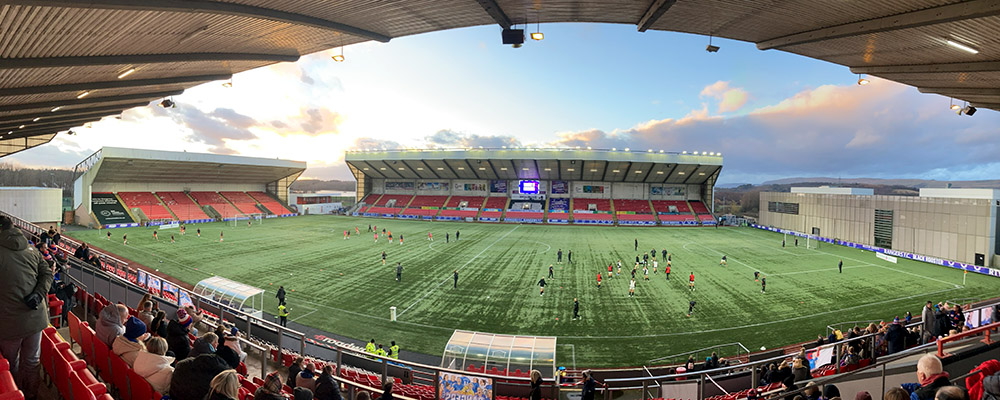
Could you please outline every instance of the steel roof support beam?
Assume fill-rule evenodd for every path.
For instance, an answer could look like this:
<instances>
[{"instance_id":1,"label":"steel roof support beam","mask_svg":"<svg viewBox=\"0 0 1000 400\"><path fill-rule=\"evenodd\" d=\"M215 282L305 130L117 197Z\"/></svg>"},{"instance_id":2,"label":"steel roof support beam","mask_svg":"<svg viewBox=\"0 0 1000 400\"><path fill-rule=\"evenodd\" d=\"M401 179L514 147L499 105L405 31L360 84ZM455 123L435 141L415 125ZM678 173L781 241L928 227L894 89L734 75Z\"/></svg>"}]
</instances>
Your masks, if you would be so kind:
<instances>
[{"instance_id":1,"label":"steel roof support beam","mask_svg":"<svg viewBox=\"0 0 1000 400\"><path fill-rule=\"evenodd\" d=\"M52 119L42 119L36 122L28 121L29 122L8 124L0 126L0 132L12 130L18 130L21 125L25 126L25 129L32 129L64 124L74 122L86 123L87 122L99 120L109 114L106 113L102 113L98 114L94 114L74 116L70 116Z\"/></svg>"},{"instance_id":2,"label":"steel roof support beam","mask_svg":"<svg viewBox=\"0 0 1000 400\"><path fill-rule=\"evenodd\" d=\"M19 130L15 130L10 134L6 133L9 131L0 132L2 139L17 138L22 138L55 133L67 130L74 127L82 125L82 123L68 123L45 128Z\"/></svg>"},{"instance_id":3,"label":"steel roof support beam","mask_svg":"<svg viewBox=\"0 0 1000 400\"><path fill-rule=\"evenodd\" d=\"M992 109L1000 111L1000 102L994 103L987 103L973 102L969 104L971 105L978 108L985 108Z\"/></svg>"},{"instance_id":4,"label":"steel roof support beam","mask_svg":"<svg viewBox=\"0 0 1000 400\"><path fill-rule=\"evenodd\" d=\"M488 14L504 29L510 29L513 23L503 10L495 0L476 0Z\"/></svg>"},{"instance_id":5,"label":"steel roof support beam","mask_svg":"<svg viewBox=\"0 0 1000 400\"><path fill-rule=\"evenodd\" d=\"M94 104L114 102L120 102L136 100L142 100L151 101L160 98L182 94L183 90L140 93L130 95L103 97L88 97L81 99L69 99L50 101L0 106L0 112L5 112L21 110L82 105L87 104Z\"/></svg>"},{"instance_id":6,"label":"steel roof support beam","mask_svg":"<svg viewBox=\"0 0 1000 400\"><path fill-rule=\"evenodd\" d=\"M29 144L27 138L20 138L20 140L13 140L9 141L5 139L7 138L0 139L0 151L7 151L5 149L10 146L15 146L19 148L6 154L0 153L0 157L4 157L12 155L31 148L45 144L50 142L55 136L54 135L47 140L43 142L34 144Z\"/></svg>"},{"instance_id":7,"label":"steel roof support beam","mask_svg":"<svg viewBox=\"0 0 1000 400\"><path fill-rule=\"evenodd\" d=\"M230 79L233 74L215 74L213 75L185 76L164 78L108 81L101 82L81 83L64 84L0 89L0 96L30 95L44 93L77 92L105 89L114 89L177 84L182 84L213 81Z\"/></svg>"},{"instance_id":8,"label":"steel roof support beam","mask_svg":"<svg viewBox=\"0 0 1000 400\"><path fill-rule=\"evenodd\" d=\"M144 11L160 11L230 15L263 19L297 25L307 26L344 33L382 42L387 42L391 39L389 36L346 24L302 14L249 5L225 2L197 0L93 0L84 2L61 0L20 0L6 2L7 4L92 9L118 9Z\"/></svg>"},{"instance_id":9,"label":"steel roof support beam","mask_svg":"<svg viewBox=\"0 0 1000 400\"><path fill-rule=\"evenodd\" d=\"M6 58L0 65L0 69L44 68L57 67L94 66L148 64L184 62L221 61L250 61L273 62L294 62L299 59L299 55L279 54L235 53L176 53L174 54L121 55L107 56L50 57L34 58Z\"/></svg>"},{"instance_id":10,"label":"steel roof support beam","mask_svg":"<svg viewBox=\"0 0 1000 400\"><path fill-rule=\"evenodd\" d=\"M1000 88L979 88L957 87L918 87L919 92L924 93L939 94L951 96L1000 96Z\"/></svg>"},{"instance_id":11,"label":"steel roof support beam","mask_svg":"<svg viewBox=\"0 0 1000 400\"><path fill-rule=\"evenodd\" d=\"M1000 15L1000 0L972 0L873 19L859 22L850 23L803 32L767 40L757 43L758 49L763 50L774 49L835 39L925 26Z\"/></svg>"},{"instance_id":12,"label":"steel roof support beam","mask_svg":"<svg viewBox=\"0 0 1000 400\"><path fill-rule=\"evenodd\" d=\"M68 116L102 113L109 115L119 113L127 109L148 105L148 101L145 101L128 104L87 108L72 110L59 111L58 115L63 117ZM22 122L27 122L32 120L37 117L50 117L53 115L46 111L46 112L25 113L0 117L0 123Z\"/></svg>"},{"instance_id":13,"label":"steel roof support beam","mask_svg":"<svg viewBox=\"0 0 1000 400\"><path fill-rule=\"evenodd\" d=\"M896 65L866 66L850 67L851 72L855 74L870 74L874 75L883 74L906 73L944 73L967 72L987 72L1000 71L1000 61L986 61L984 62L973 62L930 64Z\"/></svg>"},{"instance_id":14,"label":"steel roof support beam","mask_svg":"<svg viewBox=\"0 0 1000 400\"><path fill-rule=\"evenodd\" d=\"M676 0L654 0L637 23L638 32L644 32L649 29L652 25L676 3Z\"/></svg>"}]
</instances>

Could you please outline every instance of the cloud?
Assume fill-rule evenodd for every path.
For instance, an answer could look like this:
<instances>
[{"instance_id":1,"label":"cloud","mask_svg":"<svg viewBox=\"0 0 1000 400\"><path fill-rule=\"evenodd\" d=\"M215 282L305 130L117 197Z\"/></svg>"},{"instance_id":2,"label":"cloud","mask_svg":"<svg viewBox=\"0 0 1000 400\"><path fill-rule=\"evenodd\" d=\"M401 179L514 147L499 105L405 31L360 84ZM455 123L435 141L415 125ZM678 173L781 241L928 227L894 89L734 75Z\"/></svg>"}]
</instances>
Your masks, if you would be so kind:
<instances>
[{"instance_id":1,"label":"cloud","mask_svg":"<svg viewBox=\"0 0 1000 400\"><path fill-rule=\"evenodd\" d=\"M706 108L693 111L683 118L647 121L632 128L607 132L597 129L560 133L553 145L654 149L721 152L725 157L722 182L760 182L770 177L801 175L878 177L916 177L936 171L966 171L982 173L985 165L995 175L1000 173L1000 164L995 162L995 154L1000 151L1000 113L977 114L975 118L957 117L934 96L914 95L914 90L895 83L875 79L869 86L825 86L804 90L777 103L754 110L746 115L726 117L708 115ZM725 82L718 82L705 88L703 95L714 96L731 90Z\"/></svg>"},{"instance_id":2,"label":"cloud","mask_svg":"<svg viewBox=\"0 0 1000 400\"><path fill-rule=\"evenodd\" d=\"M731 88L728 82L721 80L705 87L700 93L700 97L707 97L719 100L718 112L722 113L738 111L746 104L749 96L748 92L741 88Z\"/></svg>"},{"instance_id":3,"label":"cloud","mask_svg":"<svg viewBox=\"0 0 1000 400\"><path fill-rule=\"evenodd\" d=\"M304 132L310 135L315 135L329 133L337 134L339 130L339 125L341 125L344 119L342 115L327 108L311 108L303 110L302 115L295 119L301 119L298 124Z\"/></svg>"},{"instance_id":4,"label":"cloud","mask_svg":"<svg viewBox=\"0 0 1000 400\"><path fill-rule=\"evenodd\" d=\"M260 124L251 117L239 113L234 110L226 108L217 108L210 112L206 112L190 104L181 102L177 104L176 108L166 109L155 107L151 110L154 117L166 117L172 120L176 125L188 128L190 132L186 139L191 143L202 143L210 146L209 151L219 154L234 154L238 152L226 146L228 141L246 141L258 138L249 129Z\"/></svg>"},{"instance_id":5,"label":"cloud","mask_svg":"<svg viewBox=\"0 0 1000 400\"><path fill-rule=\"evenodd\" d=\"M363 137L355 140L351 149L399 149L403 147L398 142L367 137Z\"/></svg>"},{"instance_id":6,"label":"cloud","mask_svg":"<svg viewBox=\"0 0 1000 400\"><path fill-rule=\"evenodd\" d=\"M521 141L512 136L502 135L485 135L467 134L446 129L443 129L430 136L424 138L427 144L433 147L471 147L500 148L504 146L511 147L521 146Z\"/></svg>"}]
</instances>

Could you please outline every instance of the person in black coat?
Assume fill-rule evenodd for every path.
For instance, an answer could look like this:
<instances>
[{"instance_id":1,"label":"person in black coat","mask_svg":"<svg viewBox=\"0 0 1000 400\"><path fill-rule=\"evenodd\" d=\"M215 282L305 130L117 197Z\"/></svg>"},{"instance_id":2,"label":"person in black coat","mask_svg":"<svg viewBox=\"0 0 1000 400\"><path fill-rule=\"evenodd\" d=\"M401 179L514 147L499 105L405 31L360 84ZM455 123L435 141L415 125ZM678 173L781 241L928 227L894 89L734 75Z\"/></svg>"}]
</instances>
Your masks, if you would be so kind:
<instances>
[{"instance_id":1,"label":"person in black coat","mask_svg":"<svg viewBox=\"0 0 1000 400\"><path fill-rule=\"evenodd\" d=\"M277 290L276 297L279 301L279 305L283 305L286 304L285 301L286 294L285 290L282 285L278 287L280 288Z\"/></svg>"},{"instance_id":2,"label":"person in black coat","mask_svg":"<svg viewBox=\"0 0 1000 400\"><path fill-rule=\"evenodd\" d=\"M177 309L177 318L169 321L166 330L166 339L168 343L169 350L174 353L176 360L180 361L188 357L191 347L188 335L190 327L192 323L192 319L185 309Z\"/></svg>"},{"instance_id":3,"label":"person in black coat","mask_svg":"<svg viewBox=\"0 0 1000 400\"><path fill-rule=\"evenodd\" d=\"M167 335L167 327L168 323L164 321L165 317L165 312L159 309L156 314L151 323L149 327L149 332L157 336L165 339Z\"/></svg>"},{"instance_id":4,"label":"person in black coat","mask_svg":"<svg viewBox=\"0 0 1000 400\"><path fill-rule=\"evenodd\" d=\"M536 370L530 370L530 389L529 400L541 400L542 396L541 390L542 380L540 371Z\"/></svg>"},{"instance_id":5,"label":"person in black coat","mask_svg":"<svg viewBox=\"0 0 1000 400\"><path fill-rule=\"evenodd\" d=\"M340 391L340 383L335 380L332 375L333 368L329 363L323 367L322 373L318 377L316 381L316 389L313 397L317 400L343 400Z\"/></svg>"},{"instance_id":6,"label":"person in black coat","mask_svg":"<svg viewBox=\"0 0 1000 400\"><path fill-rule=\"evenodd\" d=\"M171 399L178 400L203 400L210 390L211 381L215 376L229 368L225 361L214 354L203 354L199 356L186 359L177 363L173 372L169 391Z\"/></svg>"},{"instance_id":7,"label":"person in black coat","mask_svg":"<svg viewBox=\"0 0 1000 400\"><path fill-rule=\"evenodd\" d=\"M934 332L933 332L935 336L940 337L947 336L950 332L950 322L947 314L943 307L939 307L935 313Z\"/></svg>"},{"instance_id":8,"label":"person in black coat","mask_svg":"<svg viewBox=\"0 0 1000 400\"><path fill-rule=\"evenodd\" d=\"M219 339L220 343L215 352L215 354L221 358L233 369L237 369L240 364L240 355L235 352L231 347L225 345L225 341L230 340L239 340L234 337L224 337Z\"/></svg>"},{"instance_id":9,"label":"person in black coat","mask_svg":"<svg viewBox=\"0 0 1000 400\"><path fill-rule=\"evenodd\" d=\"M604 387L608 386L606 384L599 382L592 377L592 372L589 370L585 370L583 373L583 378L578 384L582 385L582 400L594 400L596 391L598 385Z\"/></svg>"},{"instance_id":10,"label":"person in black coat","mask_svg":"<svg viewBox=\"0 0 1000 400\"><path fill-rule=\"evenodd\" d=\"M296 387L295 381L298 374L302 371L303 367L304 358L300 356L294 359L292 364L288 368L288 373L285 385L286 384L290 387Z\"/></svg>"},{"instance_id":11,"label":"person in black coat","mask_svg":"<svg viewBox=\"0 0 1000 400\"><path fill-rule=\"evenodd\" d=\"M898 318L895 318L892 324L888 328L886 334L886 340L888 344L888 354L893 354L901 351L905 349L905 340L907 335L907 331L901 324Z\"/></svg>"},{"instance_id":12,"label":"person in black coat","mask_svg":"<svg viewBox=\"0 0 1000 400\"><path fill-rule=\"evenodd\" d=\"M90 256L89 247L87 243L83 243L80 247L78 247L74 253L74 257L84 261L89 260Z\"/></svg>"}]
</instances>

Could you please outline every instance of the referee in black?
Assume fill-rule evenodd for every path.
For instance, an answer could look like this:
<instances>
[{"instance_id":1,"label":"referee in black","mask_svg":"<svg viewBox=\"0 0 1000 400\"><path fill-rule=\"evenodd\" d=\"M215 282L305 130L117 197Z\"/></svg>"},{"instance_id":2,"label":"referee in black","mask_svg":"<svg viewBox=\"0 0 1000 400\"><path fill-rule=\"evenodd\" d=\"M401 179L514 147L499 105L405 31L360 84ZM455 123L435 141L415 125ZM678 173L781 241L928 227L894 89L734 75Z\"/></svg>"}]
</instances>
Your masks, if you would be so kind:
<instances>
[{"instance_id":1,"label":"referee in black","mask_svg":"<svg viewBox=\"0 0 1000 400\"><path fill-rule=\"evenodd\" d=\"M579 317L579 303L577 298L574 298L573 315L574 313L573 319L578 319Z\"/></svg>"},{"instance_id":2,"label":"referee in black","mask_svg":"<svg viewBox=\"0 0 1000 400\"><path fill-rule=\"evenodd\" d=\"M459 276L457 270L455 270L453 275L454 283L454 288L457 288L457 282L459 278Z\"/></svg>"}]
</instances>

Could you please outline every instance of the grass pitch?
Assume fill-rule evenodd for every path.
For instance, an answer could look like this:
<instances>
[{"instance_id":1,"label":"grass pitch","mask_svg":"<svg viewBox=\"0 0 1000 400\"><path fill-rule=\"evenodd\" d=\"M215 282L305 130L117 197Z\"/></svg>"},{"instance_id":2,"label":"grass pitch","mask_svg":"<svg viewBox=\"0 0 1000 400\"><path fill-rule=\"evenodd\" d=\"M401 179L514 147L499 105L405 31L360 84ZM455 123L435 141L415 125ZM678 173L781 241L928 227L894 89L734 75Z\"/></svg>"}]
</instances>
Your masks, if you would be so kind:
<instances>
[{"instance_id":1,"label":"grass pitch","mask_svg":"<svg viewBox=\"0 0 1000 400\"><path fill-rule=\"evenodd\" d=\"M73 236L193 284L214 274L268 290L265 312L275 313L277 302L273 294L279 284L286 286L292 321L366 341L372 337L382 344L394 340L406 351L440 355L454 328L510 334L558 336L558 364L597 367L642 365L651 359L720 344L740 342L750 349L769 348L815 339L831 323L902 316L908 310L918 315L923 302L996 296L997 279L970 273L964 285L962 271L901 259L897 265L876 258L873 253L826 244L818 249L807 249L804 241L781 248L782 235L749 228L692 228L549 226L411 221L330 216L305 216L270 220L252 226L217 223L190 225L184 237L175 229L161 231L159 241L153 241L151 228L114 229L109 243L103 231L71 232ZM635 255L656 248L658 260L664 247L673 255L670 281L663 275L664 260L646 282L639 267L635 298L627 295ZM370 224L393 231L392 245L381 234L377 244L367 230ZM555 265L555 279L548 279L544 297L539 295L538 280L547 276L549 263ZM623 276L607 279L607 264L621 259ZM758 270L767 277L766 294L752 276ZM579 298L582 319L572 320L573 298ZM395 282L395 262L403 263L402 282ZM398 308L398 322L389 322L389 306ZM697 290L688 290L688 275L694 271ZM698 302L693 314L686 316L690 299ZM564 250L563 264L555 264L557 250ZM459 270L458 288L453 288L452 272ZM598 272L605 274L600 290L595 284ZM120 237L127 232L130 243L124 247ZM844 260L843 274L836 271L839 259ZM351 240L343 240L343 230L351 230ZM728 266L719 266L722 255L728 256ZM565 262L569 250L573 251L573 264ZM387 252L387 264L381 262L381 251ZM461 241L455 241L455 231L461 230Z\"/></svg>"}]
</instances>

